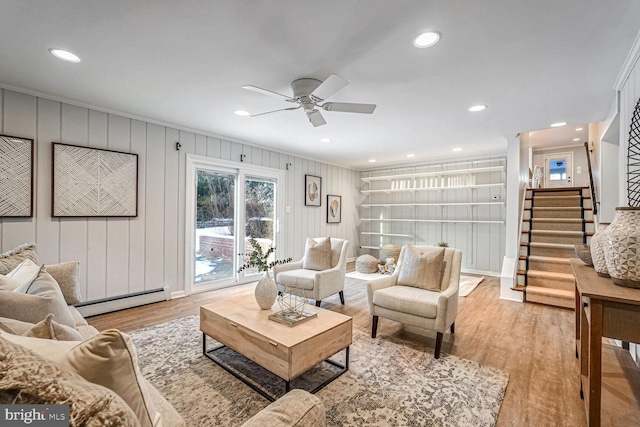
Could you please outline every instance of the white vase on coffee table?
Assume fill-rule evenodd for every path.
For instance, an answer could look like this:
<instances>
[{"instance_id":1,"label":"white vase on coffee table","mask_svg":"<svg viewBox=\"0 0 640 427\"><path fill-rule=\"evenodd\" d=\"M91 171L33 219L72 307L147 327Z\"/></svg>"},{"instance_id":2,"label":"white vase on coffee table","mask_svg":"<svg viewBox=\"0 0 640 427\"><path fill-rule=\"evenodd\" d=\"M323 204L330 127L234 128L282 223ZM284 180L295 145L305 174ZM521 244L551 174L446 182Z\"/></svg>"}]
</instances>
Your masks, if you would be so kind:
<instances>
[{"instance_id":1,"label":"white vase on coffee table","mask_svg":"<svg viewBox=\"0 0 640 427\"><path fill-rule=\"evenodd\" d=\"M274 280L268 272L264 272L263 276L258 282L255 289L255 295L256 301L262 310L270 309L276 301L278 289L276 284Z\"/></svg>"}]
</instances>

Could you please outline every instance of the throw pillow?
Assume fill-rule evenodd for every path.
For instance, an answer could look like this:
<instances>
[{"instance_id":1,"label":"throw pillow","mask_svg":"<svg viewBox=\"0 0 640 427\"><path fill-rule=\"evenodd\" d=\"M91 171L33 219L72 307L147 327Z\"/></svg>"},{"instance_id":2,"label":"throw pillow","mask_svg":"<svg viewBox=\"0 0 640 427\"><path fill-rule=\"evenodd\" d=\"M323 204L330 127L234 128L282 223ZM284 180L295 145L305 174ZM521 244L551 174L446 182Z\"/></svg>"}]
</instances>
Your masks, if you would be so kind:
<instances>
[{"instance_id":1,"label":"throw pillow","mask_svg":"<svg viewBox=\"0 0 640 427\"><path fill-rule=\"evenodd\" d=\"M73 348L78 345L82 341L60 341L16 335L0 331L0 337L8 341L19 345L32 351L41 357L56 363L60 363L65 358L67 353Z\"/></svg>"},{"instance_id":2,"label":"throw pillow","mask_svg":"<svg viewBox=\"0 0 640 427\"><path fill-rule=\"evenodd\" d=\"M36 324L5 318L0 318L0 329L12 334L45 339L50 339L62 341L81 341L84 339L78 331L68 326L59 324L53 320L54 314L49 314L44 320Z\"/></svg>"},{"instance_id":3,"label":"throw pillow","mask_svg":"<svg viewBox=\"0 0 640 427\"><path fill-rule=\"evenodd\" d=\"M57 282L68 305L72 305L80 303L82 299L80 291L79 274L79 263L75 261L49 265L45 265L46 270Z\"/></svg>"},{"instance_id":4,"label":"throw pillow","mask_svg":"<svg viewBox=\"0 0 640 427\"><path fill-rule=\"evenodd\" d=\"M4 253L0 253L0 274L5 275L19 264L26 259L31 259L34 263L38 263L38 259L35 250L35 244L31 243L32 244L24 244Z\"/></svg>"},{"instance_id":5,"label":"throw pillow","mask_svg":"<svg viewBox=\"0 0 640 427\"><path fill-rule=\"evenodd\" d=\"M397 282L398 285L411 286L437 292L440 292L440 287L442 278L444 257L445 248L439 248L427 249L423 252L413 245L408 245L404 257Z\"/></svg>"},{"instance_id":6,"label":"throw pillow","mask_svg":"<svg viewBox=\"0 0 640 427\"><path fill-rule=\"evenodd\" d=\"M70 414L69 425L73 427L86 426L86 427L113 426L135 427L140 425L131 409L116 393L102 386L90 383L77 374L64 369L26 348L0 337L0 402L18 404L69 404Z\"/></svg>"},{"instance_id":7,"label":"throw pillow","mask_svg":"<svg viewBox=\"0 0 640 427\"><path fill-rule=\"evenodd\" d=\"M4 275L0 275L0 290L12 291L19 286L20 286L20 282L14 279Z\"/></svg>"},{"instance_id":8,"label":"throw pillow","mask_svg":"<svg viewBox=\"0 0 640 427\"><path fill-rule=\"evenodd\" d=\"M16 281L22 286L28 286L38 275L40 271L40 267L31 260L27 259L20 263L6 275L6 277Z\"/></svg>"},{"instance_id":9,"label":"throw pillow","mask_svg":"<svg viewBox=\"0 0 640 427\"><path fill-rule=\"evenodd\" d=\"M156 409L152 401L146 382L139 369L136 350L129 336L117 330L106 330L74 347L61 362L62 366L80 375L90 382L104 386L118 394L132 409L136 415L142 427L161 426L161 415Z\"/></svg>"},{"instance_id":10,"label":"throw pillow","mask_svg":"<svg viewBox=\"0 0 640 427\"><path fill-rule=\"evenodd\" d=\"M75 328L75 322L61 292L59 287L53 278L42 267L38 275L34 281L27 285L22 285L11 292L7 291L0 291L0 317L6 317L32 323L37 323L46 318L49 313L53 313L57 322L61 324Z\"/></svg>"},{"instance_id":11,"label":"throw pillow","mask_svg":"<svg viewBox=\"0 0 640 427\"><path fill-rule=\"evenodd\" d=\"M319 241L315 241L314 239L308 238L306 242L305 253L303 260L303 269L316 270L320 271L328 269L331 267L331 245L330 236Z\"/></svg>"}]
</instances>

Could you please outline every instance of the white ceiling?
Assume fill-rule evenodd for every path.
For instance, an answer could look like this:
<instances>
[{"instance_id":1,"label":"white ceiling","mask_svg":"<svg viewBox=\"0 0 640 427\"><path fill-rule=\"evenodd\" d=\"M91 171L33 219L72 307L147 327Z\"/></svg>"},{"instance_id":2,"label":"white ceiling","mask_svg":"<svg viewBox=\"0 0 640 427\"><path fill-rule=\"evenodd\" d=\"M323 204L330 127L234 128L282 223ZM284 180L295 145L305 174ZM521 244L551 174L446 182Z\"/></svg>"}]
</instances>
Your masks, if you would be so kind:
<instances>
[{"instance_id":1,"label":"white ceiling","mask_svg":"<svg viewBox=\"0 0 640 427\"><path fill-rule=\"evenodd\" d=\"M505 153L507 139L521 132L547 128L551 122L587 123L602 120L614 98L613 85L640 27L640 2L636 0L435 0L252 0L179 1L171 0L55 0L0 0L0 86L26 89L129 114L165 122L306 157L360 169L373 167L367 159L377 158L376 167L405 162L407 153L415 153L417 162ZM334 72L352 83L329 100L378 104L374 115L323 112L328 124L314 129L301 110L249 118L235 116L232 111L242 109L256 113L289 106L282 101L242 89L242 85L255 85L288 95L290 82L303 76L323 80ZM425 29L442 32L441 42L429 49L413 48L412 39ZM47 52L50 47L66 48L83 58L80 64L62 63ZM468 113L467 107L486 103L490 108L480 113ZM463 147L462 153L452 153L452 147ZM321 143L320 137L330 137L333 142Z\"/></svg>"}]
</instances>

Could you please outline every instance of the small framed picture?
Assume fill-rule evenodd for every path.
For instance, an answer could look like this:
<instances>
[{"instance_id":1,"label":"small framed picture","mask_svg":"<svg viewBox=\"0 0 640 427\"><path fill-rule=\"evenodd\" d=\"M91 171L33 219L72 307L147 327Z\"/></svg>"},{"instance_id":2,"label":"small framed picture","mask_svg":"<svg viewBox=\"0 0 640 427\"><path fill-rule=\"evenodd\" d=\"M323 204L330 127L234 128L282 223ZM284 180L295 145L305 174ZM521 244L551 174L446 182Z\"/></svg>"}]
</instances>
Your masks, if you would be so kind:
<instances>
[{"instance_id":1,"label":"small framed picture","mask_svg":"<svg viewBox=\"0 0 640 427\"><path fill-rule=\"evenodd\" d=\"M317 176L309 175L305 175L305 206L321 206L321 186L322 178Z\"/></svg>"},{"instance_id":2,"label":"small framed picture","mask_svg":"<svg viewBox=\"0 0 640 427\"><path fill-rule=\"evenodd\" d=\"M341 223L341 196L337 195L327 195L327 223Z\"/></svg>"}]
</instances>

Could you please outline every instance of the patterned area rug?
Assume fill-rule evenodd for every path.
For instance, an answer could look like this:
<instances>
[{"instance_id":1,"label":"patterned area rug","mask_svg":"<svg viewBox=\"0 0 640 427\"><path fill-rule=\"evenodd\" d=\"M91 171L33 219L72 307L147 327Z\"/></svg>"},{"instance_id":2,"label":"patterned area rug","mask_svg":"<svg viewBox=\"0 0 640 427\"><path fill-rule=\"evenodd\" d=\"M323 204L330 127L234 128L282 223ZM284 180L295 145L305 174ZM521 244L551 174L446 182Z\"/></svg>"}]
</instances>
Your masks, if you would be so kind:
<instances>
[{"instance_id":1,"label":"patterned area rug","mask_svg":"<svg viewBox=\"0 0 640 427\"><path fill-rule=\"evenodd\" d=\"M439 360L433 359L433 351L410 342L383 336L373 339L364 330L354 329L353 344L350 348L350 370L317 393L327 409L327 426L491 426L495 424L508 381L508 375L502 371L444 353ZM148 378L185 418L188 426L238 426L270 403L266 399L202 355L202 335L199 329L199 316L191 316L132 332L131 336L138 350L139 362L143 374ZM243 370L247 377L256 378L269 390L280 394L284 392L283 381L237 355L231 355L239 370ZM323 375L325 363L314 372L308 372L294 387L307 386ZM342 352L334 357L339 363L345 359Z\"/></svg>"}]
</instances>

